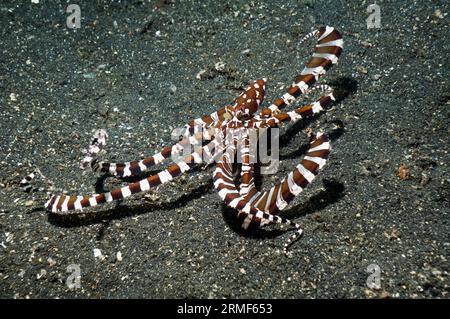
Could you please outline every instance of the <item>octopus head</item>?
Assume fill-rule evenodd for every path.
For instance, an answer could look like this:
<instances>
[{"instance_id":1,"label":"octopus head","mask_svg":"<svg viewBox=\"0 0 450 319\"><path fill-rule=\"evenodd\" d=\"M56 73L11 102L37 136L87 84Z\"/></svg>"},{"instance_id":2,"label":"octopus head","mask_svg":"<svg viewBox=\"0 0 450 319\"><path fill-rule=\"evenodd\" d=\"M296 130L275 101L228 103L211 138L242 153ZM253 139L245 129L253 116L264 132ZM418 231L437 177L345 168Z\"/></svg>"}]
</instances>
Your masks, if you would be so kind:
<instances>
[{"instance_id":1,"label":"octopus head","mask_svg":"<svg viewBox=\"0 0 450 319\"><path fill-rule=\"evenodd\" d=\"M262 102L264 98L265 91L265 87L266 79L264 78L258 80L246 87L245 91L238 96L235 100L234 115L240 120L246 120L250 119L257 110L259 106Z\"/></svg>"}]
</instances>

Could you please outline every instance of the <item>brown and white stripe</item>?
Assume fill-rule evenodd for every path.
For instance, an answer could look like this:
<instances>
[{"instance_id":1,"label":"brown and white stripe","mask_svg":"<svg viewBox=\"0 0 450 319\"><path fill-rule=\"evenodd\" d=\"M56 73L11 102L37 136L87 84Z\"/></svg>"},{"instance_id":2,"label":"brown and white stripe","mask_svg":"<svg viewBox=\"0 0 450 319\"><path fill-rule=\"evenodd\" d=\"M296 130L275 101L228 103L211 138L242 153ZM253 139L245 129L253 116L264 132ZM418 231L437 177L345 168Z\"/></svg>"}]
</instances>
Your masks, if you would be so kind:
<instances>
[{"instance_id":1,"label":"brown and white stripe","mask_svg":"<svg viewBox=\"0 0 450 319\"><path fill-rule=\"evenodd\" d=\"M259 128L277 127L282 124L287 123L294 123L299 120L311 117L325 110L331 106L335 99L331 91L322 96L317 100L311 104L300 107L288 112L280 113L274 115L266 119L256 118L248 125L248 127Z\"/></svg>"},{"instance_id":2,"label":"brown and white stripe","mask_svg":"<svg viewBox=\"0 0 450 319\"><path fill-rule=\"evenodd\" d=\"M119 163L114 163L103 161L100 162L94 159L91 164L92 170L98 172L111 174L117 177L122 177L137 176L153 166L161 164L166 160L172 157L178 156L182 154L192 153L192 148L200 145L204 142L207 142L213 140L218 130L213 127L206 129L202 129L198 131L192 136L182 137L180 141L172 146L165 148L160 152L141 160Z\"/></svg>"},{"instance_id":3,"label":"brown and white stripe","mask_svg":"<svg viewBox=\"0 0 450 319\"><path fill-rule=\"evenodd\" d=\"M284 95L276 100L266 109L262 110L261 116L270 116L274 113L278 113L283 108L289 105L302 94L305 94L314 84L332 65L337 63L339 57L342 51L343 45L343 41L342 37L338 31L332 27L326 26L310 33L303 38L300 42L302 42L309 37L314 36L318 38L313 55L297 78Z\"/></svg>"},{"instance_id":4,"label":"brown and white stripe","mask_svg":"<svg viewBox=\"0 0 450 319\"><path fill-rule=\"evenodd\" d=\"M123 187L113 189L112 191L99 194L80 196L52 195L50 199L46 202L45 207L50 211L54 213L59 213L74 210L81 210L85 208L96 206L105 203L126 198L134 194L147 191L151 188L167 183L198 164L202 163L203 153L212 154L215 148L219 146L217 141L213 140L205 146L185 157L185 159L175 164L170 165L167 169L146 178Z\"/></svg>"},{"instance_id":5,"label":"brown and white stripe","mask_svg":"<svg viewBox=\"0 0 450 319\"><path fill-rule=\"evenodd\" d=\"M328 156L330 149L330 144L326 135L322 133L318 133L317 135L311 134L311 141L309 150L297 167L282 180L269 190L264 192L259 192L253 187L247 191L244 195L240 194L239 190L233 180L232 174L233 170L232 161L232 154L229 152L223 155L222 159L217 164L214 173L214 185L223 201L229 206L236 209L245 216L242 227L246 229L252 220L257 223L278 222L293 225L297 228L297 232L292 236L288 240L284 247L285 252L292 241L303 233L298 225L287 220L274 215L279 211L283 209L305 188L309 185L324 165Z\"/></svg>"}]
</instances>

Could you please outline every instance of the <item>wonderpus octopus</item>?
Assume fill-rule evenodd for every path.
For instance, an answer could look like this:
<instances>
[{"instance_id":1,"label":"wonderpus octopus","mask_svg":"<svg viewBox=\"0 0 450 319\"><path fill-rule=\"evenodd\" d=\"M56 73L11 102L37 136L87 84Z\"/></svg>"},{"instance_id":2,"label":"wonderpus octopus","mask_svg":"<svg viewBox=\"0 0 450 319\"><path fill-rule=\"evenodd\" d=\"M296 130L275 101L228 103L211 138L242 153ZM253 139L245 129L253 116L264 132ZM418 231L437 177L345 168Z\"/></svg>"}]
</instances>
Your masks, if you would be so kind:
<instances>
[{"instance_id":1,"label":"wonderpus octopus","mask_svg":"<svg viewBox=\"0 0 450 319\"><path fill-rule=\"evenodd\" d=\"M295 169L268 190L260 191L254 185L254 169L257 156L250 137L256 131L267 128L275 128L287 123L311 117L329 107L334 100L331 87L324 85L316 85L317 80L337 61L342 51L343 41L339 32L332 27L326 26L312 32L305 36L300 42L312 37L318 38L314 52L306 66L286 93L272 104L258 112L265 94L266 79L260 79L249 85L232 103L211 114L191 121L184 126L178 143L144 159L121 163L100 162L96 158L97 153L105 146L107 135L103 130L97 130L85 157L81 162L82 169L89 166L96 172L108 173L120 178L140 175L144 171L169 159L180 158L158 173L104 193L83 196L77 195L70 196L48 192L49 199L44 205L50 212L59 214L95 206L104 203L123 199L137 193L143 192L170 181L200 164L215 164L213 175L214 185L221 199L230 207L236 210L245 230L252 223L259 225L275 223L293 226L297 230L288 238L283 247L284 254L295 239L302 235L302 230L299 224L277 215L282 210L312 181L326 162L330 151L330 144L326 134L320 132L316 134L309 130L310 145L306 154ZM314 102L287 112L281 110L292 104L299 96L310 93L313 89L323 91L323 95ZM37 175L43 176L38 169L22 180L21 185L29 189L31 180ZM241 165L239 178L232 176L236 169L236 158ZM194 144L193 150L186 154L186 149L191 150Z\"/></svg>"}]
</instances>

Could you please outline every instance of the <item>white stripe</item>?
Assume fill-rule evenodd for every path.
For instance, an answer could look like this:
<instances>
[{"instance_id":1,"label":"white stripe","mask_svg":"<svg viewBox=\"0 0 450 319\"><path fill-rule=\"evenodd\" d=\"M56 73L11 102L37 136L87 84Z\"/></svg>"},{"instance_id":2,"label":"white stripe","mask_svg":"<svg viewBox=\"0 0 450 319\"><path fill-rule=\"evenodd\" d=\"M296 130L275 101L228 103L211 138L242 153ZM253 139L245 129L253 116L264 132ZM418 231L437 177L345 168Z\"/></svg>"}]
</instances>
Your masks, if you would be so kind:
<instances>
[{"instance_id":1,"label":"white stripe","mask_svg":"<svg viewBox=\"0 0 450 319\"><path fill-rule=\"evenodd\" d=\"M253 214L247 214L247 215L242 224L241 227L246 230L249 226L251 221L253 218Z\"/></svg>"},{"instance_id":2,"label":"white stripe","mask_svg":"<svg viewBox=\"0 0 450 319\"><path fill-rule=\"evenodd\" d=\"M139 161L138 164L139 167L141 171L145 171L147 168L145 164L144 165L143 161Z\"/></svg>"},{"instance_id":3,"label":"white stripe","mask_svg":"<svg viewBox=\"0 0 450 319\"><path fill-rule=\"evenodd\" d=\"M283 101L284 99L285 104L289 105L290 104L294 101L295 101L295 97L288 93L285 93L282 97Z\"/></svg>"},{"instance_id":4,"label":"white stripe","mask_svg":"<svg viewBox=\"0 0 450 319\"><path fill-rule=\"evenodd\" d=\"M211 117L215 123L216 122L220 119L219 118L217 112L215 112L211 114Z\"/></svg>"},{"instance_id":5,"label":"white stripe","mask_svg":"<svg viewBox=\"0 0 450 319\"><path fill-rule=\"evenodd\" d=\"M155 165L156 164L162 163L165 160L162 154L160 153L158 153L153 156L154 158Z\"/></svg>"},{"instance_id":6,"label":"white stripe","mask_svg":"<svg viewBox=\"0 0 450 319\"><path fill-rule=\"evenodd\" d=\"M322 66L317 66L319 67L310 68L306 67L302 70L301 75L303 75L312 74L316 76L318 75L325 74L326 72Z\"/></svg>"},{"instance_id":7,"label":"white stripe","mask_svg":"<svg viewBox=\"0 0 450 319\"><path fill-rule=\"evenodd\" d=\"M199 144L199 140L194 136L190 136L189 139L188 138L190 144L193 145Z\"/></svg>"},{"instance_id":8,"label":"white stripe","mask_svg":"<svg viewBox=\"0 0 450 319\"><path fill-rule=\"evenodd\" d=\"M110 192L106 192L104 195L107 202L109 202L113 201L113 200L112 196Z\"/></svg>"},{"instance_id":9,"label":"white stripe","mask_svg":"<svg viewBox=\"0 0 450 319\"><path fill-rule=\"evenodd\" d=\"M291 120L296 121L303 118L302 117L299 113L298 113L294 111L291 111L287 113L291 119Z\"/></svg>"},{"instance_id":10,"label":"white stripe","mask_svg":"<svg viewBox=\"0 0 450 319\"><path fill-rule=\"evenodd\" d=\"M66 196L65 200L63 202L61 207L61 211L68 211L68 207L67 207L70 196Z\"/></svg>"},{"instance_id":11,"label":"white stripe","mask_svg":"<svg viewBox=\"0 0 450 319\"><path fill-rule=\"evenodd\" d=\"M249 147L245 147L241 148L241 151L242 155L246 155L248 154L250 150Z\"/></svg>"},{"instance_id":12,"label":"white stripe","mask_svg":"<svg viewBox=\"0 0 450 319\"><path fill-rule=\"evenodd\" d=\"M130 189L129 186L126 186L121 188L122 196L125 198L131 196L132 194Z\"/></svg>"},{"instance_id":13,"label":"white stripe","mask_svg":"<svg viewBox=\"0 0 450 319\"><path fill-rule=\"evenodd\" d=\"M293 176L293 172L290 172L287 177L288 185L290 192L295 196L299 194L303 190L300 186L296 184Z\"/></svg>"},{"instance_id":14,"label":"white stripe","mask_svg":"<svg viewBox=\"0 0 450 319\"><path fill-rule=\"evenodd\" d=\"M224 200L227 194L234 193L232 190L225 189L221 189L218 193L220 198L223 200Z\"/></svg>"},{"instance_id":15,"label":"white stripe","mask_svg":"<svg viewBox=\"0 0 450 319\"><path fill-rule=\"evenodd\" d=\"M324 43L320 44L317 44L316 47L321 47L336 46L342 48L343 48L343 39L341 38L342 39L338 39Z\"/></svg>"},{"instance_id":16,"label":"white stripe","mask_svg":"<svg viewBox=\"0 0 450 319\"><path fill-rule=\"evenodd\" d=\"M218 179L214 182L214 183L215 188L219 188L222 185L234 187L237 187L232 183L227 182L220 178Z\"/></svg>"},{"instance_id":17,"label":"white stripe","mask_svg":"<svg viewBox=\"0 0 450 319\"><path fill-rule=\"evenodd\" d=\"M278 110L278 108L275 104L271 104L269 107L269 108L272 112Z\"/></svg>"},{"instance_id":18,"label":"white stripe","mask_svg":"<svg viewBox=\"0 0 450 319\"><path fill-rule=\"evenodd\" d=\"M326 37L335 30L334 29L333 27L326 26L326 30L325 31L322 35L322 36L319 37L318 42L319 42Z\"/></svg>"},{"instance_id":19,"label":"white stripe","mask_svg":"<svg viewBox=\"0 0 450 319\"><path fill-rule=\"evenodd\" d=\"M229 203L229 205L230 207L235 208L236 208L236 207L242 198L238 197L234 199Z\"/></svg>"},{"instance_id":20,"label":"white stripe","mask_svg":"<svg viewBox=\"0 0 450 319\"><path fill-rule=\"evenodd\" d=\"M329 60L334 64L336 64L338 60L338 57L336 55L328 53L313 53L312 57L323 58Z\"/></svg>"},{"instance_id":21,"label":"white stripe","mask_svg":"<svg viewBox=\"0 0 450 319\"><path fill-rule=\"evenodd\" d=\"M160 179L161 183L162 184L163 184L172 180L173 178L171 174L166 170L159 172L158 175Z\"/></svg>"},{"instance_id":22,"label":"white stripe","mask_svg":"<svg viewBox=\"0 0 450 319\"><path fill-rule=\"evenodd\" d=\"M315 175L308 170L301 164L297 165L297 167L299 171L310 184L315 177Z\"/></svg>"},{"instance_id":23,"label":"white stripe","mask_svg":"<svg viewBox=\"0 0 450 319\"><path fill-rule=\"evenodd\" d=\"M58 195L55 200L55 201L52 206L52 212L57 212L57 205L59 201L60 197L60 195Z\"/></svg>"},{"instance_id":24,"label":"white stripe","mask_svg":"<svg viewBox=\"0 0 450 319\"><path fill-rule=\"evenodd\" d=\"M323 108L320 103L321 102L316 102L314 103L313 104L312 109L313 113L318 113L323 110Z\"/></svg>"},{"instance_id":25,"label":"white stripe","mask_svg":"<svg viewBox=\"0 0 450 319\"><path fill-rule=\"evenodd\" d=\"M264 217L263 218L264 213L260 210L258 209L257 213L254 215L258 218L263 219Z\"/></svg>"},{"instance_id":26,"label":"white stripe","mask_svg":"<svg viewBox=\"0 0 450 319\"><path fill-rule=\"evenodd\" d=\"M124 177L129 176L133 175L132 174L130 170L130 163L126 163L124 168L123 175Z\"/></svg>"},{"instance_id":27,"label":"white stripe","mask_svg":"<svg viewBox=\"0 0 450 319\"><path fill-rule=\"evenodd\" d=\"M111 163L109 167L109 172L114 173L116 172L116 165L115 163Z\"/></svg>"},{"instance_id":28,"label":"white stripe","mask_svg":"<svg viewBox=\"0 0 450 319\"><path fill-rule=\"evenodd\" d=\"M194 120L194 124L197 125L203 126L205 123L201 118L198 118Z\"/></svg>"},{"instance_id":29,"label":"white stripe","mask_svg":"<svg viewBox=\"0 0 450 319\"><path fill-rule=\"evenodd\" d=\"M248 203L253 206L254 206L253 202L260 194L261 196L261 192L256 192L248 201Z\"/></svg>"},{"instance_id":30,"label":"white stripe","mask_svg":"<svg viewBox=\"0 0 450 319\"><path fill-rule=\"evenodd\" d=\"M288 204L284 199L282 196L282 191L281 186L278 191L276 203L276 207L277 206L279 210L283 210Z\"/></svg>"},{"instance_id":31,"label":"white stripe","mask_svg":"<svg viewBox=\"0 0 450 319\"><path fill-rule=\"evenodd\" d=\"M323 167L325 165L326 161L327 160L319 157L315 157L305 156L304 159L315 163L319 165L319 169Z\"/></svg>"},{"instance_id":32,"label":"white stripe","mask_svg":"<svg viewBox=\"0 0 450 319\"><path fill-rule=\"evenodd\" d=\"M194 152L191 154L193 158L195 163L202 163L202 159L198 153L196 152Z\"/></svg>"},{"instance_id":33,"label":"white stripe","mask_svg":"<svg viewBox=\"0 0 450 319\"><path fill-rule=\"evenodd\" d=\"M97 200L96 202L95 196L93 196L89 198L89 203L91 207L92 205L92 207L97 205Z\"/></svg>"},{"instance_id":34,"label":"white stripe","mask_svg":"<svg viewBox=\"0 0 450 319\"><path fill-rule=\"evenodd\" d=\"M299 81L301 82L295 83L292 85L295 86L299 88L303 95L307 91L309 87L304 81Z\"/></svg>"},{"instance_id":35,"label":"white stripe","mask_svg":"<svg viewBox=\"0 0 450 319\"><path fill-rule=\"evenodd\" d=\"M189 170L191 168L183 161L180 162L176 164L179 166L181 172L185 172Z\"/></svg>"},{"instance_id":36,"label":"white stripe","mask_svg":"<svg viewBox=\"0 0 450 319\"><path fill-rule=\"evenodd\" d=\"M148 180L146 179L144 179L139 182L141 190L144 191L146 191L150 189L150 185Z\"/></svg>"},{"instance_id":37,"label":"white stripe","mask_svg":"<svg viewBox=\"0 0 450 319\"><path fill-rule=\"evenodd\" d=\"M84 198L81 196L77 196L77 198L74 203L74 206L75 210L82 210L81 201Z\"/></svg>"},{"instance_id":38,"label":"white stripe","mask_svg":"<svg viewBox=\"0 0 450 319\"><path fill-rule=\"evenodd\" d=\"M267 213L270 204L272 195L273 195L273 190L274 192L275 187L272 187L270 190L269 194L267 198L266 204L264 208L264 212L265 210Z\"/></svg>"},{"instance_id":39,"label":"white stripe","mask_svg":"<svg viewBox=\"0 0 450 319\"><path fill-rule=\"evenodd\" d=\"M250 214L250 211L251 207L248 203L243 207L242 212L243 212L247 214Z\"/></svg>"},{"instance_id":40,"label":"white stripe","mask_svg":"<svg viewBox=\"0 0 450 319\"><path fill-rule=\"evenodd\" d=\"M308 152L312 152L322 150L328 150L330 147L330 142L325 142L315 147L308 150Z\"/></svg>"}]
</instances>

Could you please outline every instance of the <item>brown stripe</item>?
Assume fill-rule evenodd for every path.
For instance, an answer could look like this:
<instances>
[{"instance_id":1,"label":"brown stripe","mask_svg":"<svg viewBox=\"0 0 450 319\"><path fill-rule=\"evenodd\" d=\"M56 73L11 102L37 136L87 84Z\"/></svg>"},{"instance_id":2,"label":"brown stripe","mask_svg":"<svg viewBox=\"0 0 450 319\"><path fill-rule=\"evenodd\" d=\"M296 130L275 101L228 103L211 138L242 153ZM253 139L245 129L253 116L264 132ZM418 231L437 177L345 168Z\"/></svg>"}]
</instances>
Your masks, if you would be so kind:
<instances>
[{"instance_id":1,"label":"brown stripe","mask_svg":"<svg viewBox=\"0 0 450 319\"><path fill-rule=\"evenodd\" d=\"M310 145L310 149L318 146L327 141L328 141L328 139L326 135L324 134L318 138L315 139Z\"/></svg>"},{"instance_id":2,"label":"brown stripe","mask_svg":"<svg viewBox=\"0 0 450 319\"><path fill-rule=\"evenodd\" d=\"M181 170L179 166L176 164L171 166L166 170L173 176L171 177L176 177L180 175L181 174Z\"/></svg>"},{"instance_id":3,"label":"brown stripe","mask_svg":"<svg viewBox=\"0 0 450 319\"><path fill-rule=\"evenodd\" d=\"M288 89L288 93L293 96L297 98L300 94L301 96L301 90L296 86L292 86Z\"/></svg>"},{"instance_id":4,"label":"brown stripe","mask_svg":"<svg viewBox=\"0 0 450 319\"><path fill-rule=\"evenodd\" d=\"M137 161L134 161L130 163L130 167L129 168L132 175L137 175L142 172L141 171L141 170L139 166Z\"/></svg>"},{"instance_id":5,"label":"brown stripe","mask_svg":"<svg viewBox=\"0 0 450 319\"><path fill-rule=\"evenodd\" d=\"M283 122L289 120L290 120L290 118L288 114L286 113L281 113L283 114L279 114L275 116L279 121Z\"/></svg>"},{"instance_id":6,"label":"brown stripe","mask_svg":"<svg viewBox=\"0 0 450 319\"><path fill-rule=\"evenodd\" d=\"M117 164L116 169L115 171L118 176L122 176L124 172L124 166L120 164Z\"/></svg>"},{"instance_id":7,"label":"brown stripe","mask_svg":"<svg viewBox=\"0 0 450 319\"><path fill-rule=\"evenodd\" d=\"M120 188L116 188L111 191L111 195L114 201L115 200L122 199L123 197L123 196L122 192Z\"/></svg>"},{"instance_id":8,"label":"brown stripe","mask_svg":"<svg viewBox=\"0 0 450 319\"><path fill-rule=\"evenodd\" d=\"M228 204L235 198L239 196L237 194L229 193L225 196L224 202L227 204Z\"/></svg>"},{"instance_id":9,"label":"brown stripe","mask_svg":"<svg viewBox=\"0 0 450 319\"><path fill-rule=\"evenodd\" d=\"M326 53L335 54L336 50L336 48L340 48L336 46L327 46L325 47L316 47L315 49L315 53Z\"/></svg>"},{"instance_id":10,"label":"brown stripe","mask_svg":"<svg viewBox=\"0 0 450 319\"><path fill-rule=\"evenodd\" d=\"M300 173L298 169L295 169L293 172L293 174L294 182L299 186L303 188L305 188L308 184L309 183L304 176Z\"/></svg>"},{"instance_id":11,"label":"brown stripe","mask_svg":"<svg viewBox=\"0 0 450 319\"><path fill-rule=\"evenodd\" d=\"M333 103L333 101L330 96L326 95L327 96L322 96L318 101L323 108L327 108L329 106Z\"/></svg>"},{"instance_id":12,"label":"brown stripe","mask_svg":"<svg viewBox=\"0 0 450 319\"><path fill-rule=\"evenodd\" d=\"M162 156L165 158L167 158L171 156L172 148L173 147L168 147L164 148L161 152Z\"/></svg>"},{"instance_id":13,"label":"brown stripe","mask_svg":"<svg viewBox=\"0 0 450 319\"><path fill-rule=\"evenodd\" d=\"M47 204L47 208L50 208L54 203L56 199L56 197L57 196L53 195L48 205Z\"/></svg>"},{"instance_id":14,"label":"brown stripe","mask_svg":"<svg viewBox=\"0 0 450 319\"><path fill-rule=\"evenodd\" d=\"M73 210L75 209L74 204L76 200L76 196L71 196L69 199L67 207L68 207L68 210Z\"/></svg>"},{"instance_id":15,"label":"brown stripe","mask_svg":"<svg viewBox=\"0 0 450 319\"><path fill-rule=\"evenodd\" d=\"M308 85L308 86L312 86L316 81L314 75L310 74L305 74L307 75L298 75L295 80L295 83L300 83L302 81Z\"/></svg>"},{"instance_id":16,"label":"brown stripe","mask_svg":"<svg viewBox=\"0 0 450 319\"><path fill-rule=\"evenodd\" d=\"M151 156L143 160L143 164L147 167L153 166L155 163L154 158Z\"/></svg>"},{"instance_id":17,"label":"brown stripe","mask_svg":"<svg viewBox=\"0 0 450 319\"><path fill-rule=\"evenodd\" d=\"M106 202L106 198L104 193L100 194L95 197L97 203L99 204L104 203Z\"/></svg>"},{"instance_id":18,"label":"brown stripe","mask_svg":"<svg viewBox=\"0 0 450 319\"><path fill-rule=\"evenodd\" d=\"M321 63L320 67L321 66L326 70L330 70L328 69L332 66L333 62L332 64L331 60L324 59L325 61Z\"/></svg>"},{"instance_id":19,"label":"brown stripe","mask_svg":"<svg viewBox=\"0 0 450 319\"><path fill-rule=\"evenodd\" d=\"M260 209L260 210L264 210L268 197L269 192L265 192L264 191L263 196L260 202L256 207Z\"/></svg>"},{"instance_id":20,"label":"brown stripe","mask_svg":"<svg viewBox=\"0 0 450 319\"><path fill-rule=\"evenodd\" d=\"M89 198L91 197L87 196L84 196L80 203L83 208L88 207L90 207Z\"/></svg>"},{"instance_id":21,"label":"brown stripe","mask_svg":"<svg viewBox=\"0 0 450 319\"><path fill-rule=\"evenodd\" d=\"M252 187L249 191L244 197L244 201L247 201L252 197L258 192L255 187Z\"/></svg>"},{"instance_id":22,"label":"brown stripe","mask_svg":"<svg viewBox=\"0 0 450 319\"><path fill-rule=\"evenodd\" d=\"M341 38L340 34L335 30L332 31L334 32L332 32L324 38L317 42L320 44L321 44L336 40Z\"/></svg>"},{"instance_id":23,"label":"brown stripe","mask_svg":"<svg viewBox=\"0 0 450 319\"><path fill-rule=\"evenodd\" d=\"M67 196L62 195L64 196L61 196L57 204L57 209L60 210L63 203L66 197Z\"/></svg>"},{"instance_id":24,"label":"brown stripe","mask_svg":"<svg viewBox=\"0 0 450 319\"><path fill-rule=\"evenodd\" d=\"M270 199L270 202L268 211L272 214L278 211L279 209L276 204L277 196L280 190L281 186L281 185L279 182L276 186L275 184L274 190Z\"/></svg>"},{"instance_id":25,"label":"brown stripe","mask_svg":"<svg viewBox=\"0 0 450 319\"><path fill-rule=\"evenodd\" d=\"M152 186L153 187L161 184L161 181L158 175L156 174L157 175L153 175L147 178L147 179L149 182L150 186Z\"/></svg>"},{"instance_id":26,"label":"brown stripe","mask_svg":"<svg viewBox=\"0 0 450 319\"><path fill-rule=\"evenodd\" d=\"M290 192L288 184L288 178L286 178L282 184L281 187L281 193L283 198L287 203L291 202L294 198L295 196Z\"/></svg>"},{"instance_id":27,"label":"brown stripe","mask_svg":"<svg viewBox=\"0 0 450 319\"><path fill-rule=\"evenodd\" d=\"M305 168L306 169L315 175L317 175L319 166L317 163L307 160L303 159L301 162L301 163Z\"/></svg>"},{"instance_id":28,"label":"brown stripe","mask_svg":"<svg viewBox=\"0 0 450 319\"><path fill-rule=\"evenodd\" d=\"M140 182L136 182L131 184L130 183L129 188L131 193L134 194L141 192Z\"/></svg>"},{"instance_id":29,"label":"brown stripe","mask_svg":"<svg viewBox=\"0 0 450 319\"><path fill-rule=\"evenodd\" d=\"M283 99L279 98L273 103L280 108L285 106L286 105Z\"/></svg>"},{"instance_id":30,"label":"brown stripe","mask_svg":"<svg viewBox=\"0 0 450 319\"><path fill-rule=\"evenodd\" d=\"M299 109L295 110L295 111L303 117L309 117L313 115L314 114L312 109L312 105L307 105Z\"/></svg>"},{"instance_id":31,"label":"brown stripe","mask_svg":"<svg viewBox=\"0 0 450 319\"><path fill-rule=\"evenodd\" d=\"M323 35L326 30L326 27L324 26L320 26L322 27L319 27L317 35L317 38L319 38Z\"/></svg>"},{"instance_id":32,"label":"brown stripe","mask_svg":"<svg viewBox=\"0 0 450 319\"><path fill-rule=\"evenodd\" d=\"M329 60L326 59L321 57L312 57L309 61L306 66L309 68L314 68L319 66L323 66L325 62Z\"/></svg>"},{"instance_id":33,"label":"brown stripe","mask_svg":"<svg viewBox=\"0 0 450 319\"><path fill-rule=\"evenodd\" d=\"M235 208L235 209L240 210L244 208L246 204L247 203L243 200L242 200L238 202Z\"/></svg>"}]
</instances>

